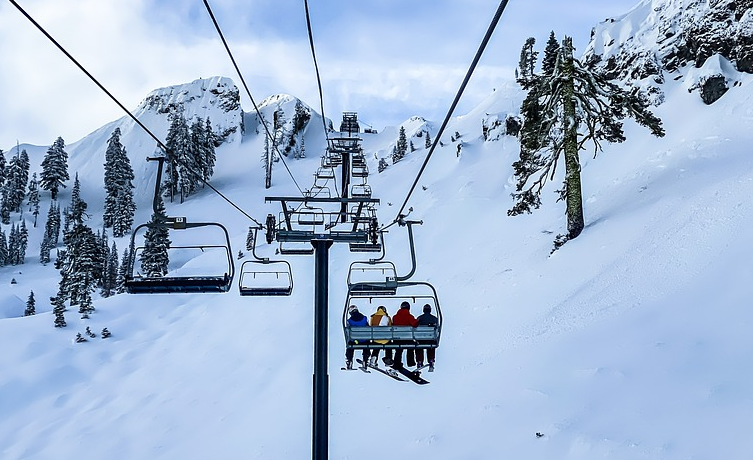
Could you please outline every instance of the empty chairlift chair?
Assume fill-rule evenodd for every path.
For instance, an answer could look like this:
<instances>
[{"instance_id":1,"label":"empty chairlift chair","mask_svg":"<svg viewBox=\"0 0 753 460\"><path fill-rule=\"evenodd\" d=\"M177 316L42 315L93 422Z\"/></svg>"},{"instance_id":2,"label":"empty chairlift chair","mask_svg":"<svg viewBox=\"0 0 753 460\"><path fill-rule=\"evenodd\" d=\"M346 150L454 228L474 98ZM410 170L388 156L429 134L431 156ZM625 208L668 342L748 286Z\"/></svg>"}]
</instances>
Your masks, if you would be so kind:
<instances>
[{"instance_id":1,"label":"empty chairlift chair","mask_svg":"<svg viewBox=\"0 0 753 460\"><path fill-rule=\"evenodd\" d=\"M241 267L239 279L239 293L243 296L286 296L291 294L293 289L293 283L292 270L289 262L282 260L270 260L266 258L259 258L256 254L256 231L254 231L252 253L254 260L244 261Z\"/></svg>"}]
</instances>

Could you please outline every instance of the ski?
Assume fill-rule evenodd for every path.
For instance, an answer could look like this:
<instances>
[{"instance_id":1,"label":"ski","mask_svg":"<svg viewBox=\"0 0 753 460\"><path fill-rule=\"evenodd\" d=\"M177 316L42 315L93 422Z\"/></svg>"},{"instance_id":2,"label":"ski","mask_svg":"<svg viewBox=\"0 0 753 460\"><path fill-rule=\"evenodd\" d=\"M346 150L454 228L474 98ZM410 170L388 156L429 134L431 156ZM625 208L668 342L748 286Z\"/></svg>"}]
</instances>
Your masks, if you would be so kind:
<instances>
[{"instance_id":1,"label":"ski","mask_svg":"<svg viewBox=\"0 0 753 460\"><path fill-rule=\"evenodd\" d=\"M415 371L411 371L407 369L402 366L393 366L393 369L415 383L420 385L424 385L430 383L430 382L426 380L421 377L419 372Z\"/></svg>"},{"instance_id":2,"label":"ski","mask_svg":"<svg viewBox=\"0 0 753 460\"><path fill-rule=\"evenodd\" d=\"M403 379L392 369L391 368L385 369L380 368L376 366L370 365L372 364L367 364L368 368L376 370L379 372L384 374L396 380L401 381L405 381L405 379ZM363 364L362 360L358 359L357 358L357 362L363 365Z\"/></svg>"}]
</instances>

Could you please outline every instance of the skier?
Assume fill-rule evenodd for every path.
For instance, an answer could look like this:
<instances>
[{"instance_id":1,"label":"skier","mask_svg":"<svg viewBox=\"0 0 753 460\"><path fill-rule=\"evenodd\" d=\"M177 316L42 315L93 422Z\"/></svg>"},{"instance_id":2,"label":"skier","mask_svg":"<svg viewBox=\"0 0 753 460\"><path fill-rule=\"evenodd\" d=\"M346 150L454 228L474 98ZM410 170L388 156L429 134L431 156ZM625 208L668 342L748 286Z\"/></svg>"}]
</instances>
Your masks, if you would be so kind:
<instances>
[{"instance_id":1,"label":"skier","mask_svg":"<svg viewBox=\"0 0 753 460\"><path fill-rule=\"evenodd\" d=\"M400 308L397 313L393 316L392 320L394 326L408 326L415 327L419 324L417 320L410 312L410 305L408 301L403 301L400 306ZM397 349L394 356L394 363L393 367L402 367L402 349ZM407 364L410 367L415 365L414 350L412 348L407 350L406 355Z\"/></svg>"},{"instance_id":2,"label":"skier","mask_svg":"<svg viewBox=\"0 0 753 460\"><path fill-rule=\"evenodd\" d=\"M374 314L371 315L369 325L372 326L393 326L392 320L384 306L379 306ZM384 362L388 365L392 365L392 350L386 348ZM375 366L379 365L377 361L379 353L379 349L375 349L372 353L371 358L371 365ZM376 343L383 344L387 344L390 340L375 340Z\"/></svg>"},{"instance_id":3,"label":"skier","mask_svg":"<svg viewBox=\"0 0 753 460\"><path fill-rule=\"evenodd\" d=\"M349 307L349 317L347 321L349 327L363 327L368 326L368 322L367 317L360 313L358 309L354 304ZM352 348L346 347L346 369L353 369L353 361L354 349ZM365 368L370 353L368 349L363 349L363 362Z\"/></svg>"},{"instance_id":4,"label":"skier","mask_svg":"<svg viewBox=\"0 0 753 460\"><path fill-rule=\"evenodd\" d=\"M425 304L423 307L423 314L418 317L417 320L419 326L431 326L436 327L438 324L438 318L431 313L431 305ZM434 368L436 348L427 348L427 355L429 366L429 371L433 373ZM424 365L424 350L420 348L416 350L416 361L418 369Z\"/></svg>"}]
</instances>

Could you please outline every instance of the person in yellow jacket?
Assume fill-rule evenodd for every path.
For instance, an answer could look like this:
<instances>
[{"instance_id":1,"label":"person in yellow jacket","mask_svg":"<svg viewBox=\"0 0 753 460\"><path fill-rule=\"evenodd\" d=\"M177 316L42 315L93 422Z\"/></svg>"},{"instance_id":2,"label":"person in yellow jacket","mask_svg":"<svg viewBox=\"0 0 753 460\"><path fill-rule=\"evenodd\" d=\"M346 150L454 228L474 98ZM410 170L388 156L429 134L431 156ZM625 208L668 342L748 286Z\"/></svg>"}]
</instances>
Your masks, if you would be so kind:
<instances>
[{"instance_id":1,"label":"person in yellow jacket","mask_svg":"<svg viewBox=\"0 0 753 460\"><path fill-rule=\"evenodd\" d=\"M372 326L392 326L392 320L384 306L379 306L374 314L371 315L369 325ZM386 365L392 365L392 356L393 354L391 349L385 349L385 356L383 360ZM378 362L377 359L380 351L379 348L372 350L371 365L378 366ZM385 344L389 342L389 340L376 340L373 342L380 344Z\"/></svg>"}]
</instances>

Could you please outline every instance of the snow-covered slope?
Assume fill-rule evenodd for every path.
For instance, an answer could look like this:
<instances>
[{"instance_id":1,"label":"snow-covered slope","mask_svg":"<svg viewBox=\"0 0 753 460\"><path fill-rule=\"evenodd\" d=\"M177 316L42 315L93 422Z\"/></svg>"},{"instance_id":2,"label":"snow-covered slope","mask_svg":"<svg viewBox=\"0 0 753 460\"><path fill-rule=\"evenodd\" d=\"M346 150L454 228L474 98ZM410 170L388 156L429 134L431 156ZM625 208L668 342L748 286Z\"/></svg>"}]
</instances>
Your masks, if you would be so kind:
<instances>
[{"instance_id":1,"label":"snow-covered slope","mask_svg":"<svg viewBox=\"0 0 753 460\"><path fill-rule=\"evenodd\" d=\"M495 459L503 457L534 459L745 459L753 447L747 432L753 411L753 371L746 364L753 353L751 295L753 161L749 154L753 124L753 77L744 73L724 97L709 107L687 90L687 82L665 82L666 102L654 110L664 120L667 136L657 140L635 125L625 125L628 140L583 163L586 230L551 256L552 237L566 226L562 206L553 190L544 196L544 207L532 215L507 218L514 183L510 164L517 158L518 140L504 134L484 142L483 123L513 114L521 99L514 86L492 93L476 110L453 120L408 205L424 224L416 229L418 266L415 278L431 281L439 291L445 321L436 372L425 375L431 384L421 387L374 374L339 371L344 353L340 324L348 265L361 258L337 244L330 253L330 447L332 459ZM56 290L56 271L39 265L32 249L24 266L0 268L0 449L3 459L106 458L110 459L305 458L310 457L314 262L308 257L292 258L296 290L288 298L250 298L231 293L192 295L123 295L95 300L96 311L88 321L69 311L67 329L55 329L47 300ZM283 168L275 166L273 188L265 191L259 157L262 144L246 123L246 135L220 146L214 185L257 218L278 212L263 196L299 193ZM427 152L415 138L417 150L370 179L382 223L393 219ZM218 220L230 229L234 250L244 248L249 221L207 189L168 210ZM324 147L318 122L307 127L307 158L288 164L302 185L309 183ZM363 136L370 169L376 171L376 159L395 144L398 128ZM386 235L387 255L404 274L409 266L405 230L396 226ZM81 178L91 185L83 197L94 209L103 179L98 158ZM138 180L140 221L147 220L152 179L146 166ZM114 336L77 345L72 338L88 326L97 333L106 326ZM402 123L410 136L436 123L415 118ZM37 316L20 317L30 290L37 298ZM151 143L144 138L128 147L132 155L151 153ZM83 170L88 158L80 145L70 163ZM275 247L262 243L260 254L274 257ZM104 142L114 125L96 132ZM40 235L33 231L30 248L38 247Z\"/></svg>"}]
</instances>

